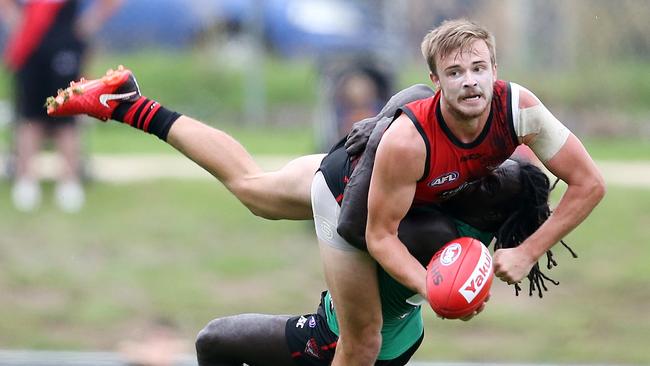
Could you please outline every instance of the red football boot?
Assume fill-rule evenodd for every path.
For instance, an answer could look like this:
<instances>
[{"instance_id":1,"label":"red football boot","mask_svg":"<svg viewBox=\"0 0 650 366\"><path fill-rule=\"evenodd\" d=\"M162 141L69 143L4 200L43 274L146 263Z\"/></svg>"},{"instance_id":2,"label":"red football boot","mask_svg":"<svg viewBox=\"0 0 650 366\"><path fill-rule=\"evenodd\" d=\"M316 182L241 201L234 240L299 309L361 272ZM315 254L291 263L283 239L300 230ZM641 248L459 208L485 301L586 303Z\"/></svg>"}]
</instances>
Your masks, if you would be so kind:
<instances>
[{"instance_id":1,"label":"red football boot","mask_svg":"<svg viewBox=\"0 0 650 366\"><path fill-rule=\"evenodd\" d=\"M86 80L82 78L77 82L71 82L69 87L63 90L59 90L56 97L49 97L46 102L47 113L51 116L69 116L81 114L85 114L105 121L110 119L115 108L123 101L137 101L141 96L138 84L132 72L120 65L117 70L109 69L103 78L92 80Z\"/></svg>"}]
</instances>

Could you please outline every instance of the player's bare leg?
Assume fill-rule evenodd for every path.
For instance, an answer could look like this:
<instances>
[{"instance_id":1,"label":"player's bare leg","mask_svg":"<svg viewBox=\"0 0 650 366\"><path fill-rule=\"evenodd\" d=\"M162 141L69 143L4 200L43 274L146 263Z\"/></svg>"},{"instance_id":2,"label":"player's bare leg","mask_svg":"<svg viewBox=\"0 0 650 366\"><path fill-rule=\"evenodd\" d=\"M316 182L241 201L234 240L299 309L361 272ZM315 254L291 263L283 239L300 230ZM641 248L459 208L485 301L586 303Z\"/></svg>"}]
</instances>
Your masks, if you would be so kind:
<instances>
[{"instance_id":1,"label":"player's bare leg","mask_svg":"<svg viewBox=\"0 0 650 366\"><path fill-rule=\"evenodd\" d=\"M109 70L104 77L94 80L82 80L70 83L70 87L60 91L57 96L48 98L47 105L48 114L55 116L66 116L84 114L103 120L114 119L153 134L167 142L216 177L243 203L255 214L270 219L308 219L312 218L310 199L310 191L311 179L318 168L323 155L312 155L298 158L276 172L264 172L242 145L225 133L191 118L166 109L156 102L141 96L138 84L132 72L120 66L117 70Z\"/></svg>"},{"instance_id":2,"label":"player's bare leg","mask_svg":"<svg viewBox=\"0 0 650 366\"><path fill-rule=\"evenodd\" d=\"M290 162L278 171L265 172L239 142L224 132L206 125L187 116L181 116L170 129L167 142L208 171L220 181L245 205L256 215L270 219L286 219L307 220L312 218L310 195L311 181L324 155L320 154L302 156Z\"/></svg>"},{"instance_id":3,"label":"player's bare leg","mask_svg":"<svg viewBox=\"0 0 650 366\"><path fill-rule=\"evenodd\" d=\"M314 221L326 280L336 311L339 329L339 340L332 365L336 366L347 365L373 365L380 351L381 343L382 314L377 275L377 264L369 254L351 246L337 233L336 228L339 206L328 187L323 174L319 171L312 181L312 205L314 212Z\"/></svg>"},{"instance_id":4,"label":"player's bare leg","mask_svg":"<svg viewBox=\"0 0 650 366\"><path fill-rule=\"evenodd\" d=\"M357 365L373 365L379 353L381 345L381 337L382 319L376 263L368 253L360 251L348 252L335 248L319 240L320 252L327 284L335 304L339 328L339 340L332 366Z\"/></svg>"}]
</instances>

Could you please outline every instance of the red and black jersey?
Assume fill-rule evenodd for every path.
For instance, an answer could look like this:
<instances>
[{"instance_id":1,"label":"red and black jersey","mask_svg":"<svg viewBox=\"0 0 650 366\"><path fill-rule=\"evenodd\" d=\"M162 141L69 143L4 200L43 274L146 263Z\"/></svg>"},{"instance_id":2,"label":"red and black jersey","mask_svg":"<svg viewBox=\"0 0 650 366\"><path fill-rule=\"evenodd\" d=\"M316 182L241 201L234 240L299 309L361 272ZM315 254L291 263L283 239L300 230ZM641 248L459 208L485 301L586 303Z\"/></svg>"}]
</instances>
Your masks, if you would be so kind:
<instances>
[{"instance_id":1,"label":"red and black jersey","mask_svg":"<svg viewBox=\"0 0 650 366\"><path fill-rule=\"evenodd\" d=\"M492 170L497 167L513 153L518 143L512 116L510 83L498 80L494 85L494 92L489 116L481 133L475 140L469 143L464 143L454 136L442 116L440 104L441 92L437 92L433 97L412 102L401 109L412 121L424 140L427 154L425 169L422 177L417 184L414 200L414 204L438 203L444 193L455 189L465 182L475 180L486 175Z\"/></svg>"},{"instance_id":2,"label":"red and black jersey","mask_svg":"<svg viewBox=\"0 0 650 366\"><path fill-rule=\"evenodd\" d=\"M66 39L72 33L78 10L78 0L28 0L21 2L23 7L22 20L17 29L9 40L5 50L4 59L8 67L14 71L19 70L38 49L56 42L59 38Z\"/></svg>"},{"instance_id":3,"label":"red and black jersey","mask_svg":"<svg viewBox=\"0 0 650 366\"><path fill-rule=\"evenodd\" d=\"M463 143L454 136L445 122L440 109L440 90L432 97L412 102L399 109L396 116L403 112L411 119L425 141L427 158L424 174L418 182L414 199L416 205L439 202L446 191L452 191L466 182L474 180L486 175L509 157L518 144L513 122L510 83L498 80L494 85L494 91L490 113L482 132L476 140L470 143ZM358 157L349 157L344 148L345 139L336 144L322 162L320 168L333 195L341 204L345 187L348 182Z\"/></svg>"}]
</instances>

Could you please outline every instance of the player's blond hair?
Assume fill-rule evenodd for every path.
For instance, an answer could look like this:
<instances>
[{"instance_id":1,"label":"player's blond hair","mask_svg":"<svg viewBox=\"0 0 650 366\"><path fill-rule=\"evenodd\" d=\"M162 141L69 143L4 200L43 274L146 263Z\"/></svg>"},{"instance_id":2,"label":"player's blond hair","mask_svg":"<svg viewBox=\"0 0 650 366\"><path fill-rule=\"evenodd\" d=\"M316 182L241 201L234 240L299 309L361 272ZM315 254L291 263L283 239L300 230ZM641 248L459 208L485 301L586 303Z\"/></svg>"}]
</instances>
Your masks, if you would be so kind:
<instances>
[{"instance_id":1,"label":"player's blond hair","mask_svg":"<svg viewBox=\"0 0 650 366\"><path fill-rule=\"evenodd\" d=\"M456 50L470 50L471 44L476 40L484 40L489 50L492 65L496 65L495 39L491 32L484 27L466 19L458 19L454 20L446 20L439 26L428 33L424 38L421 44L421 50L431 72L437 76L436 63L436 58L444 58Z\"/></svg>"}]
</instances>

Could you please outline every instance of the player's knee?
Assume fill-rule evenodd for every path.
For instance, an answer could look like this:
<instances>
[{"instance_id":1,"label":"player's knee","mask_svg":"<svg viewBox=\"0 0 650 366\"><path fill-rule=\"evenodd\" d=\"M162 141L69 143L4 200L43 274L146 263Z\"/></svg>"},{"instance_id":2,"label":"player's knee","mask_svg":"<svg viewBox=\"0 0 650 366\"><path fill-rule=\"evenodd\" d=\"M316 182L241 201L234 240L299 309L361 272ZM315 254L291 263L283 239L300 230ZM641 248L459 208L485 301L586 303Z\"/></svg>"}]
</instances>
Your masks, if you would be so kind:
<instances>
[{"instance_id":1,"label":"player's knee","mask_svg":"<svg viewBox=\"0 0 650 366\"><path fill-rule=\"evenodd\" d=\"M242 200L242 202L251 213L256 216L262 218L269 220L277 220L282 218L278 217L276 213L263 206L259 204L259 202L254 200L246 201Z\"/></svg>"},{"instance_id":2,"label":"player's knee","mask_svg":"<svg viewBox=\"0 0 650 366\"><path fill-rule=\"evenodd\" d=\"M225 346L225 342L228 336L224 330L228 328L224 325L225 319L214 319L205 326L198 334L195 343L196 350L199 360L207 358L215 354L220 354L222 350Z\"/></svg>"},{"instance_id":3,"label":"player's knee","mask_svg":"<svg viewBox=\"0 0 650 366\"><path fill-rule=\"evenodd\" d=\"M240 179L235 182L230 182L226 185L235 196L250 212L256 216L268 219L277 219L276 215L269 208L270 204L269 203L272 198L270 194L263 189L255 180L247 179Z\"/></svg>"},{"instance_id":4,"label":"player's knee","mask_svg":"<svg viewBox=\"0 0 650 366\"><path fill-rule=\"evenodd\" d=\"M346 337L341 335L339 344L337 347L337 351L346 354L342 356L349 361L354 360L354 363L363 364L374 361L379 354L382 342L381 332L369 330L367 331L354 334L350 334Z\"/></svg>"},{"instance_id":5,"label":"player's knee","mask_svg":"<svg viewBox=\"0 0 650 366\"><path fill-rule=\"evenodd\" d=\"M376 359L376 358L380 351L382 342L382 338L380 333L370 333L365 337L363 342L359 346L359 352L365 355L366 358L371 359Z\"/></svg>"},{"instance_id":6,"label":"player's knee","mask_svg":"<svg viewBox=\"0 0 650 366\"><path fill-rule=\"evenodd\" d=\"M380 350L382 342L381 331L381 322L378 324L370 324L346 332L341 334L341 338L346 339L347 349L352 351L352 353L357 353L362 357L369 357L373 358L376 357Z\"/></svg>"}]
</instances>

